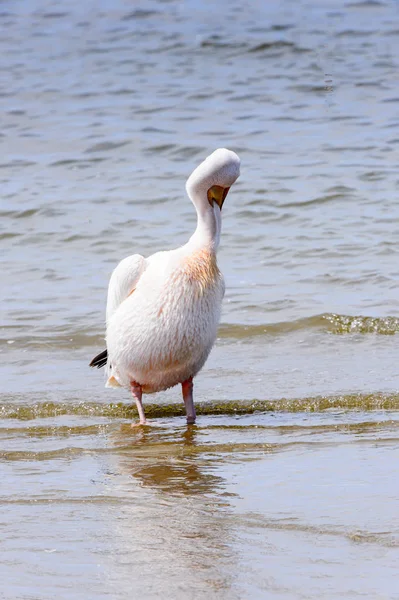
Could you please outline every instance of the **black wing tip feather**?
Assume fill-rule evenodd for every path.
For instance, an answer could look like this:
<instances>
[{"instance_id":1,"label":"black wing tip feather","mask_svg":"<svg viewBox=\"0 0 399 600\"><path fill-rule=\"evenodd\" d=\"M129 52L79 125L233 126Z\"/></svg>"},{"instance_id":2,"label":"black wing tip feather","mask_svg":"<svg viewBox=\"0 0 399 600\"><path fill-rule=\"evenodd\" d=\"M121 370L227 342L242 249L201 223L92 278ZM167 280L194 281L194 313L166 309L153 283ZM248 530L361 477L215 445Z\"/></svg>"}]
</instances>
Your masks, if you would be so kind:
<instances>
[{"instance_id":1,"label":"black wing tip feather","mask_svg":"<svg viewBox=\"0 0 399 600\"><path fill-rule=\"evenodd\" d=\"M106 365L108 359L107 350L106 348L105 350L100 353L94 357L90 363L90 367L95 367L100 368Z\"/></svg>"}]
</instances>

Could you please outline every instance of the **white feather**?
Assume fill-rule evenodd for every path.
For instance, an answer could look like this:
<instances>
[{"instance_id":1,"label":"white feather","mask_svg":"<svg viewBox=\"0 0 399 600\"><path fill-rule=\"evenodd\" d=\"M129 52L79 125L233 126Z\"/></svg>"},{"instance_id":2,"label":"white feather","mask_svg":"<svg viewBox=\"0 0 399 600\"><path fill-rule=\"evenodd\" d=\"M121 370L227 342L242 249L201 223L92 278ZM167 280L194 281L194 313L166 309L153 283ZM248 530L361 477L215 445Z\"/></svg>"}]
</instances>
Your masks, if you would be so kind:
<instances>
[{"instance_id":1,"label":"white feather","mask_svg":"<svg viewBox=\"0 0 399 600\"><path fill-rule=\"evenodd\" d=\"M107 324L117 308L134 290L141 275L146 267L146 260L143 256L136 254L123 259L114 270L111 276L108 289L106 313L106 320Z\"/></svg>"},{"instance_id":2,"label":"white feather","mask_svg":"<svg viewBox=\"0 0 399 600\"><path fill-rule=\"evenodd\" d=\"M217 267L215 254L219 242L221 223L221 212L218 205L210 206L206 192L214 185L230 187L239 175L239 159L233 152L220 148L204 161L191 175L187 183L187 191L197 210L198 218L196 231L187 244L175 250L156 253L145 260L141 255L130 256L122 261L112 274L108 291L107 314L108 386L119 385L129 388L131 380L140 383L144 392L150 393L168 388L195 376L203 366L215 341L224 291L223 277Z\"/></svg>"}]
</instances>

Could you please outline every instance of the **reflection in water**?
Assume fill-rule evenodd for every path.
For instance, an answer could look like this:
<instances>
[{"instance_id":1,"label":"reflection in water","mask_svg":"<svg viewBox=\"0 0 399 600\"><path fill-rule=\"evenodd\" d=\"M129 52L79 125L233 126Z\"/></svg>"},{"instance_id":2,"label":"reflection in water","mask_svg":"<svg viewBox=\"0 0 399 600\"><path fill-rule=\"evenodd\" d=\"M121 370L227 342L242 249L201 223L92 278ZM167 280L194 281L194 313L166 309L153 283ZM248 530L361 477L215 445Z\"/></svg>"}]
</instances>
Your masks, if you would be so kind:
<instances>
[{"instance_id":1,"label":"reflection in water","mask_svg":"<svg viewBox=\"0 0 399 600\"><path fill-rule=\"evenodd\" d=\"M175 428L157 427L134 429L129 426L123 426L113 435L112 441L119 450L114 456L119 460L116 469L121 475L112 481L113 493L118 480L123 488L123 495L136 500L118 508L118 519L112 521L113 564L110 577L120 576L121 580L126 580L125 569L129 568L125 557L140 556L140 597L146 596L146 591L151 590L148 597L178 598L182 597L217 598L235 597L231 590L234 578L235 553L232 549L231 513L225 490L225 480L214 473L224 457L199 451L198 439L201 433L200 427Z\"/></svg>"},{"instance_id":2,"label":"reflection in water","mask_svg":"<svg viewBox=\"0 0 399 600\"><path fill-rule=\"evenodd\" d=\"M128 472L144 486L163 493L188 496L194 495L217 494L223 493L223 479L213 473L218 463L224 460L220 455L212 454L212 459L203 457L203 452L198 451L200 446L198 438L200 430L197 426L183 427L173 432L168 428L161 428L157 427L134 429L129 426L121 428L120 433L115 440L118 445L122 444L126 449L126 437L131 438L131 447L137 451L124 456L123 463L123 472ZM214 504L219 502L214 498Z\"/></svg>"}]
</instances>

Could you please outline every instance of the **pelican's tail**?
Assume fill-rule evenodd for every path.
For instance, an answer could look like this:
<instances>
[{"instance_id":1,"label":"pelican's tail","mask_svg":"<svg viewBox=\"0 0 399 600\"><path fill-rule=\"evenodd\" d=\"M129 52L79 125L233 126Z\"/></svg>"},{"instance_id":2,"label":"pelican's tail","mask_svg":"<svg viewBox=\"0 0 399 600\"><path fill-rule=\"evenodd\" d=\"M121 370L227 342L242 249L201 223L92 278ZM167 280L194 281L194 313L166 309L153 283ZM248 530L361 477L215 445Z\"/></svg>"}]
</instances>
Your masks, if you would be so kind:
<instances>
[{"instance_id":1,"label":"pelican's tail","mask_svg":"<svg viewBox=\"0 0 399 600\"><path fill-rule=\"evenodd\" d=\"M90 366L100 368L106 365L108 358L108 356L107 349L106 349L94 357L90 363Z\"/></svg>"}]
</instances>

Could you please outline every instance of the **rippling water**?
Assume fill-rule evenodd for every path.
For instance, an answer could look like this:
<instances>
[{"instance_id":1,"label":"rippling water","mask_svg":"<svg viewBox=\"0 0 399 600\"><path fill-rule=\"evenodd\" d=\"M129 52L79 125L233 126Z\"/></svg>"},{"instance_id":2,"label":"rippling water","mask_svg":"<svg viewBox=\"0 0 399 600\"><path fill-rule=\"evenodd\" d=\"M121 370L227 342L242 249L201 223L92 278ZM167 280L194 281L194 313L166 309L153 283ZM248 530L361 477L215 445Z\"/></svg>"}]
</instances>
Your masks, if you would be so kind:
<instances>
[{"instance_id":1,"label":"rippling water","mask_svg":"<svg viewBox=\"0 0 399 600\"><path fill-rule=\"evenodd\" d=\"M1 598L14 599L147 598L398 598L397 585L399 531L397 525L398 392L397 335L399 329L398 264L399 183L398 2L373 0L232 2L110 1L2 0L0 48L2 123L0 230L2 278L0 469L2 473ZM221 145L235 150L242 159L242 176L226 201L219 261L226 278L227 290L218 342L196 385L199 425L189 430L184 426L178 389L148 398L154 427L133 432L128 424L136 416L125 393L104 389L101 375L86 365L103 344L105 295L109 274L121 257L134 252L148 254L186 242L195 225L194 211L183 190L186 177L205 156Z\"/></svg>"}]
</instances>

